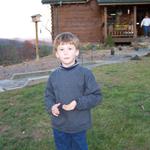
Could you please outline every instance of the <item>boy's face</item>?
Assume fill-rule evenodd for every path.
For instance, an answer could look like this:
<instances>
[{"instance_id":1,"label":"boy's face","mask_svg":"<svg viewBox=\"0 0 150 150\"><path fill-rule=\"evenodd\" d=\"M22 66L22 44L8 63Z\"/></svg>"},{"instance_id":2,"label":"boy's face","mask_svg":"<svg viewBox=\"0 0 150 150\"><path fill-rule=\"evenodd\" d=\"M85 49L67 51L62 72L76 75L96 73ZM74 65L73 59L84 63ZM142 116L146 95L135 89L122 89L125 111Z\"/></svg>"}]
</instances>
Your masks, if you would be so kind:
<instances>
[{"instance_id":1,"label":"boy's face","mask_svg":"<svg viewBox=\"0 0 150 150\"><path fill-rule=\"evenodd\" d=\"M62 44L58 45L56 53L56 56L61 62L64 67L68 67L72 66L75 62L76 57L79 55L79 51L80 50L76 49L75 45L68 43L60 43Z\"/></svg>"}]
</instances>

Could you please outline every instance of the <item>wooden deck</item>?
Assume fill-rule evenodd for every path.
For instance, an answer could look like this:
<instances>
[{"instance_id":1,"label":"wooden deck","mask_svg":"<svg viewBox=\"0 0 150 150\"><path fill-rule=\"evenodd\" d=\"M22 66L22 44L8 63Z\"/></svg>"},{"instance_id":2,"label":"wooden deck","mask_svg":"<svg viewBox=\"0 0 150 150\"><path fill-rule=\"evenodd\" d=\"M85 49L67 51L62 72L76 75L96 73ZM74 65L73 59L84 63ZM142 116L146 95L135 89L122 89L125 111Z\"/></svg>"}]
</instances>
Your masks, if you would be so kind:
<instances>
[{"instance_id":1,"label":"wooden deck","mask_svg":"<svg viewBox=\"0 0 150 150\"><path fill-rule=\"evenodd\" d=\"M113 37L114 42L117 43L130 43L134 41L134 38L132 37Z\"/></svg>"}]
</instances>

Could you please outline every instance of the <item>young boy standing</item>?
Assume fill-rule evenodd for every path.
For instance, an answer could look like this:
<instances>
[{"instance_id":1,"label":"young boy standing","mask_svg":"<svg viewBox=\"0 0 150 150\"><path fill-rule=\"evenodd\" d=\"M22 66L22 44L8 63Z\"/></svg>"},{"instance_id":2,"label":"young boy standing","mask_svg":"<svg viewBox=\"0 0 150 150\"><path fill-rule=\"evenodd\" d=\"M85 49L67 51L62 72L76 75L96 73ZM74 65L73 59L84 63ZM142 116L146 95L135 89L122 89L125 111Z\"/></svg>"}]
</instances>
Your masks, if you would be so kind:
<instances>
[{"instance_id":1,"label":"young boy standing","mask_svg":"<svg viewBox=\"0 0 150 150\"><path fill-rule=\"evenodd\" d=\"M51 120L53 131L56 148L58 150L88 150L86 139L86 133L87 129L91 127L91 117L90 110L100 102L102 98L98 84L97 84L93 75L91 71L81 66L77 63L76 58L79 54L79 39L73 34L69 32L65 32L58 35L54 41L54 49L56 56L59 60L61 64L61 66L52 72L48 80L46 89L45 94L45 102L48 113L51 115Z\"/></svg>"}]
</instances>

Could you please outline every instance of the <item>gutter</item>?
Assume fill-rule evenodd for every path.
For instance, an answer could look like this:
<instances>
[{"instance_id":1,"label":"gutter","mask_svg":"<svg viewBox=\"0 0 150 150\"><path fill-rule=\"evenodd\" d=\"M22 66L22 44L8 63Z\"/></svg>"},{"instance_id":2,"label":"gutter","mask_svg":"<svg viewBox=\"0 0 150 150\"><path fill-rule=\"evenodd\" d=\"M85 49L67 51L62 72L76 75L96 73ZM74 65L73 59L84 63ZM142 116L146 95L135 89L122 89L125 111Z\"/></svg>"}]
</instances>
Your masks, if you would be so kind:
<instances>
[{"instance_id":1,"label":"gutter","mask_svg":"<svg viewBox=\"0 0 150 150\"><path fill-rule=\"evenodd\" d=\"M115 5L143 5L150 4L150 2L146 3L139 2L141 3L99 3L97 4L101 6L105 6L108 5L106 6Z\"/></svg>"},{"instance_id":2,"label":"gutter","mask_svg":"<svg viewBox=\"0 0 150 150\"><path fill-rule=\"evenodd\" d=\"M59 2L55 2L51 3L49 1L45 2L43 2L43 0L42 1L42 5L43 4L57 5L60 4L60 5L65 4L81 4L89 2L90 0L83 1L75 2L76 1L70 2L64 2L61 0Z\"/></svg>"}]
</instances>

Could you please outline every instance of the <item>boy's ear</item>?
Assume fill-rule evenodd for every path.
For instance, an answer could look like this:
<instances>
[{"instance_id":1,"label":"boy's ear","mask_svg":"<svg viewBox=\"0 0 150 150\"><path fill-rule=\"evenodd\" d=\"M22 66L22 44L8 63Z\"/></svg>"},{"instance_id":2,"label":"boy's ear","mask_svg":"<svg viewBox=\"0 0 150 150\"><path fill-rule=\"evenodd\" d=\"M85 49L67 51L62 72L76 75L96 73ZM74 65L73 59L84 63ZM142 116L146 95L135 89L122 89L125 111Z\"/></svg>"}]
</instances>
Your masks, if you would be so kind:
<instances>
[{"instance_id":1,"label":"boy's ear","mask_svg":"<svg viewBox=\"0 0 150 150\"><path fill-rule=\"evenodd\" d=\"M79 54L79 49L77 49L76 52L76 56L80 55Z\"/></svg>"},{"instance_id":2,"label":"boy's ear","mask_svg":"<svg viewBox=\"0 0 150 150\"><path fill-rule=\"evenodd\" d=\"M55 54L56 58L59 58L59 56L56 50Z\"/></svg>"}]
</instances>

